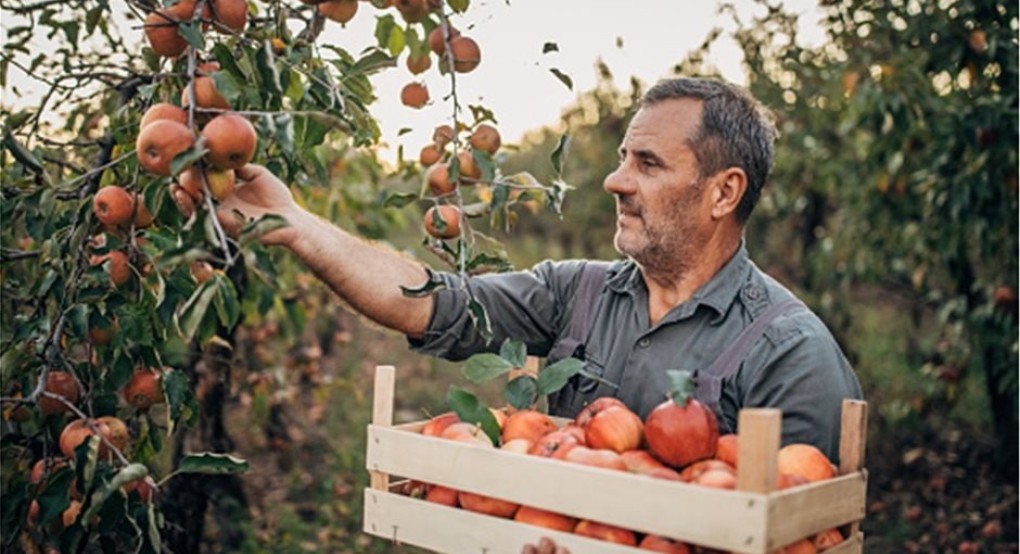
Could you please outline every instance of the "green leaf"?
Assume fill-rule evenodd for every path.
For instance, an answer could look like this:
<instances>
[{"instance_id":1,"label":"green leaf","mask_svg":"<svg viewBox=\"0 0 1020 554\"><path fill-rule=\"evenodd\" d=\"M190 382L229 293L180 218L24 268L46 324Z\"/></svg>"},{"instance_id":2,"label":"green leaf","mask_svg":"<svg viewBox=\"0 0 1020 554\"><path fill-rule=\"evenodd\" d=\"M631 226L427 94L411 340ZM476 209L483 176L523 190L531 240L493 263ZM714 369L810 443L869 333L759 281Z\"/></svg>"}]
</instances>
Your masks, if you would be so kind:
<instances>
[{"instance_id":1,"label":"green leaf","mask_svg":"<svg viewBox=\"0 0 1020 554\"><path fill-rule=\"evenodd\" d=\"M168 406L167 415L168 419L167 432L168 436L172 435L179 421L187 423L198 416L198 405L193 393L188 377L181 370L173 370L164 373L162 379L164 392Z\"/></svg>"},{"instance_id":2,"label":"green leaf","mask_svg":"<svg viewBox=\"0 0 1020 554\"><path fill-rule=\"evenodd\" d=\"M76 474L70 468L66 467L54 472L47 481L44 489L37 499L40 507L39 519L40 524L44 524L61 514L70 505L70 498L69 491Z\"/></svg>"},{"instance_id":3,"label":"green leaf","mask_svg":"<svg viewBox=\"0 0 1020 554\"><path fill-rule=\"evenodd\" d=\"M569 90L573 91L573 82L570 76L564 73L560 70L556 68L551 68L550 72L554 74Z\"/></svg>"},{"instance_id":4,"label":"green leaf","mask_svg":"<svg viewBox=\"0 0 1020 554\"><path fill-rule=\"evenodd\" d=\"M507 373L516 367L514 364L500 356L490 353L480 353L474 355L467 359L462 370L465 377L475 383L482 383L503 375Z\"/></svg>"},{"instance_id":5,"label":"green leaf","mask_svg":"<svg viewBox=\"0 0 1020 554\"><path fill-rule=\"evenodd\" d=\"M697 384L696 377L692 372L685 370L679 370L671 369L666 371L669 381L668 395L678 406L685 407L692 398L695 392Z\"/></svg>"},{"instance_id":6,"label":"green leaf","mask_svg":"<svg viewBox=\"0 0 1020 554\"><path fill-rule=\"evenodd\" d=\"M499 355L514 367L521 368L525 365L527 356L527 346L521 341L514 340L507 338L501 346Z\"/></svg>"},{"instance_id":7,"label":"green leaf","mask_svg":"<svg viewBox=\"0 0 1020 554\"><path fill-rule=\"evenodd\" d=\"M204 141L199 140L190 148L176 155L172 160L170 165L171 175L176 176L202 158L208 151L205 147Z\"/></svg>"},{"instance_id":8,"label":"green leaf","mask_svg":"<svg viewBox=\"0 0 1020 554\"><path fill-rule=\"evenodd\" d=\"M401 26L394 25L390 30L385 46L392 56L396 57L400 54L406 45L405 35Z\"/></svg>"},{"instance_id":9,"label":"green leaf","mask_svg":"<svg viewBox=\"0 0 1020 554\"><path fill-rule=\"evenodd\" d=\"M200 23L192 21L182 22L178 24L178 34L184 38L192 48L199 51L203 51L205 48L204 34L201 30Z\"/></svg>"},{"instance_id":10,"label":"green leaf","mask_svg":"<svg viewBox=\"0 0 1020 554\"><path fill-rule=\"evenodd\" d=\"M389 42L389 39L392 32L392 28L397 25L393 16L389 14L376 18L375 36L378 46L382 48L386 48Z\"/></svg>"},{"instance_id":11,"label":"green leaf","mask_svg":"<svg viewBox=\"0 0 1020 554\"><path fill-rule=\"evenodd\" d=\"M16 160L28 167L29 170L37 174L42 174L44 170L42 165L31 151L17 140L13 135L8 127L5 126L3 133L3 144L11 153Z\"/></svg>"},{"instance_id":12,"label":"green leaf","mask_svg":"<svg viewBox=\"0 0 1020 554\"><path fill-rule=\"evenodd\" d=\"M531 408L537 400L537 380L533 377L529 375L522 375L507 383L504 392L504 396L508 403L516 409L522 410Z\"/></svg>"},{"instance_id":13,"label":"green leaf","mask_svg":"<svg viewBox=\"0 0 1020 554\"><path fill-rule=\"evenodd\" d=\"M445 281L438 275L426 268L428 278L425 283L417 287L413 288L402 286L400 287L403 295L409 297L422 297L430 295L447 287Z\"/></svg>"},{"instance_id":14,"label":"green leaf","mask_svg":"<svg viewBox=\"0 0 1020 554\"><path fill-rule=\"evenodd\" d=\"M545 42L542 48L542 53L545 54L551 52L558 52L559 50L557 43L553 42Z\"/></svg>"},{"instance_id":15,"label":"green leaf","mask_svg":"<svg viewBox=\"0 0 1020 554\"><path fill-rule=\"evenodd\" d=\"M288 113L283 113L276 116L274 120L276 127L276 132L274 136L277 143L284 152L288 154L295 154L294 129L294 124L292 116Z\"/></svg>"},{"instance_id":16,"label":"green leaf","mask_svg":"<svg viewBox=\"0 0 1020 554\"><path fill-rule=\"evenodd\" d=\"M453 11L457 13L464 13L468 9L470 2L469 0L448 0L448 4Z\"/></svg>"},{"instance_id":17,"label":"green leaf","mask_svg":"<svg viewBox=\"0 0 1020 554\"><path fill-rule=\"evenodd\" d=\"M240 305L237 292L231 280L224 275L216 273L212 280L215 284L216 290L216 294L214 297L214 305L216 309L220 324L227 328L232 328L236 323L240 315Z\"/></svg>"},{"instance_id":18,"label":"green leaf","mask_svg":"<svg viewBox=\"0 0 1020 554\"><path fill-rule=\"evenodd\" d=\"M469 300L468 306L469 310L469 314L475 327L486 343L490 342L493 337L489 319L486 308L473 296Z\"/></svg>"},{"instance_id":19,"label":"green leaf","mask_svg":"<svg viewBox=\"0 0 1020 554\"><path fill-rule=\"evenodd\" d=\"M383 208L402 208L413 203L418 200L418 195L413 193L390 193L383 202Z\"/></svg>"},{"instance_id":20,"label":"green leaf","mask_svg":"<svg viewBox=\"0 0 1020 554\"><path fill-rule=\"evenodd\" d=\"M569 141L569 134L563 134L559 139L556 147L551 155L551 161L557 176L561 176L562 172L564 157L566 154Z\"/></svg>"},{"instance_id":21,"label":"green leaf","mask_svg":"<svg viewBox=\"0 0 1020 554\"><path fill-rule=\"evenodd\" d=\"M148 468L143 464L137 463L133 463L126 466L114 475L114 477L101 488L92 495L89 508L81 519L83 521L90 521L97 512L102 509L106 499L116 492L120 490L122 486L130 482L143 478L149 474Z\"/></svg>"},{"instance_id":22,"label":"green leaf","mask_svg":"<svg viewBox=\"0 0 1020 554\"><path fill-rule=\"evenodd\" d=\"M461 421L480 425L494 445L500 445L500 431L498 423L490 410L473 394L455 386L450 386L447 395L447 401L451 409L456 412Z\"/></svg>"},{"instance_id":23,"label":"green leaf","mask_svg":"<svg viewBox=\"0 0 1020 554\"><path fill-rule=\"evenodd\" d=\"M230 105L237 105L241 97L242 89L237 80L232 74L226 71L214 71L211 76L217 90Z\"/></svg>"},{"instance_id":24,"label":"green leaf","mask_svg":"<svg viewBox=\"0 0 1020 554\"><path fill-rule=\"evenodd\" d=\"M581 360L574 358L566 358L546 367L540 371L537 381L538 394L547 395L558 391L564 387L571 377L579 373L583 369L584 365Z\"/></svg>"},{"instance_id":25,"label":"green leaf","mask_svg":"<svg viewBox=\"0 0 1020 554\"><path fill-rule=\"evenodd\" d=\"M250 467L248 461L226 454L206 452L184 456L175 472L176 473L213 474L217 475L228 474L237 474L247 472Z\"/></svg>"},{"instance_id":26,"label":"green leaf","mask_svg":"<svg viewBox=\"0 0 1020 554\"><path fill-rule=\"evenodd\" d=\"M265 41L260 49L257 50L255 57L256 69L260 76L263 86L269 87L271 92L281 96L282 92L280 77L274 62L274 57L272 50L271 41Z\"/></svg>"},{"instance_id":27,"label":"green leaf","mask_svg":"<svg viewBox=\"0 0 1020 554\"><path fill-rule=\"evenodd\" d=\"M179 317L181 324L181 330L186 340L191 340L196 334L202 321L206 314L210 305L217 293L217 289L214 280L209 280L198 287L182 308Z\"/></svg>"}]
</instances>

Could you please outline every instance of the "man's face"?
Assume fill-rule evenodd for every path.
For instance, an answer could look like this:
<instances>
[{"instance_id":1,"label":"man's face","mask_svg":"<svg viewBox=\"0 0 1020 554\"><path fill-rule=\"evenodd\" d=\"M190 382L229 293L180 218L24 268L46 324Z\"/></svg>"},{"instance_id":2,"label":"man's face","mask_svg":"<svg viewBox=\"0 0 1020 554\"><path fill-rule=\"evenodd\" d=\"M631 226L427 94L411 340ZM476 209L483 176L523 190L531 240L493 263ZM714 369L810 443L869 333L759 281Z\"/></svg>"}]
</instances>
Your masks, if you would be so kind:
<instances>
[{"instance_id":1,"label":"man's face","mask_svg":"<svg viewBox=\"0 0 1020 554\"><path fill-rule=\"evenodd\" d=\"M700 247L706 241L707 225L710 221L710 208L705 200L703 181L699 181L699 166L695 154L688 145L688 141L697 131L701 118L702 101L691 99L665 100L642 108L632 120L620 149L620 166L604 179L604 188L615 196L617 205L617 228L614 241L616 249L648 269L660 269L668 271L682 271L691 265Z\"/></svg>"}]
</instances>

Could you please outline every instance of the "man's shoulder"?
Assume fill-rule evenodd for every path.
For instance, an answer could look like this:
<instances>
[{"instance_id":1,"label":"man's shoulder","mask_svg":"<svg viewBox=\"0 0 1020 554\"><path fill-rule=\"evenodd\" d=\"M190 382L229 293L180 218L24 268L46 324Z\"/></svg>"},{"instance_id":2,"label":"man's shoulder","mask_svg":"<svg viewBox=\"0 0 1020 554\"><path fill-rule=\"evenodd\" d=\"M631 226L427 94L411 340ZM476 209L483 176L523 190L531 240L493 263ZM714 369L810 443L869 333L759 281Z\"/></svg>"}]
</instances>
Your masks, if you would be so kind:
<instances>
[{"instance_id":1,"label":"man's shoulder","mask_svg":"<svg viewBox=\"0 0 1020 554\"><path fill-rule=\"evenodd\" d=\"M771 306L790 301L799 302L781 314L770 324L765 333L766 337L775 344L795 339L814 341L819 340L836 342L824 321L808 304L788 287L771 275L752 264L752 273L749 279L749 284L759 287L767 299L767 304Z\"/></svg>"}]
</instances>

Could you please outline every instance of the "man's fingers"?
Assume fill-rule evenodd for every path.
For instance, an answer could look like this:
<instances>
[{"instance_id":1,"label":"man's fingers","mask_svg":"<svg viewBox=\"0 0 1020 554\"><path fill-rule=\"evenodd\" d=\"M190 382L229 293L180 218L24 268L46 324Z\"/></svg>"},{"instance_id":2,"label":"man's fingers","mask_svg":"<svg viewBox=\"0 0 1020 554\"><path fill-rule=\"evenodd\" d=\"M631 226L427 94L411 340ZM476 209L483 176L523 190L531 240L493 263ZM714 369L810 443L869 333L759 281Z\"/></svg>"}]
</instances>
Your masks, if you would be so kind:
<instances>
[{"instance_id":1,"label":"man's fingers","mask_svg":"<svg viewBox=\"0 0 1020 554\"><path fill-rule=\"evenodd\" d=\"M542 537L539 542L537 550L538 554L556 554L557 550L557 546L554 541L553 541L547 537Z\"/></svg>"},{"instance_id":2,"label":"man's fingers","mask_svg":"<svg viewBox=\"0 0 1020 554\"><path fill-rule=\"evenodd\" d=\"M537 550L534 544L526 544L522 549L521 554L537 554Z\"/></svg>"},{"instance_id":3,"label":"man's fingers","mask_svg":"<svg viewBox=\"0 0 1020 554\"><path fill-rule=\"evenodd\" d=\"M236 170L235 171L235 175L239 180L246 181L251 181L259 177L267 171L264 167L256 164L248 164Z\"/></svg>"},{"instance_id":4,"label":"man's fingers","mask_svg":"<svg viewBox=\"0 0 1020 554\"><path fill-rule=\"evenodd\" d=\"M170 188L172 198L182 213L189 218L194 214L196 208L194 200L184 189L174 183Z\"/></svg>"}]
</instances>

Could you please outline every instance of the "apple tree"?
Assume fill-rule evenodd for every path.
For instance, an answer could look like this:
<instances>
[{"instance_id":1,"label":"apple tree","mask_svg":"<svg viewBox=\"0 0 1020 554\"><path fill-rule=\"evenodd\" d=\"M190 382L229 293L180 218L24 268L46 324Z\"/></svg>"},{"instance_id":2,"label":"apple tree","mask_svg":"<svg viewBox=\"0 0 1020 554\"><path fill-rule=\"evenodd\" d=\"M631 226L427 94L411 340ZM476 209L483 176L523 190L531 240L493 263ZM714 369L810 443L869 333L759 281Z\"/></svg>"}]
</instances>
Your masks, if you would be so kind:
<instances>
[{"instance_id":1,"label":"apple tree","mask_svg":"<svg viewBox=\"0 0 1020 554\"><path fill-rule=\"evenodd\" d=\"M3 7L7 38L0 61L0 80L17 102L3 109L0 335L3 413L2 548L41 546L67 551L197 551L202 540L204 515L216 496L239 496L237 482L248 463L230 455L232 444L222 412L231 391L231 365L239 324L282 309L280 279L299 271L294 261L259 244L258 234L286 223L270 217L248 223L238 236L228 235L215 216L217 203L243 184L237 173L248 162L261 163L292 186L299 199L319 214L352 218L342 222L382 235L397 211L412 204L424 211L424 248L464 274L509 268L498 241L476 229L480 220L499 230L512 228L525 201L559 211L566 185L545 185L526 172L502 175L497 116L482 105L461 106L456 85L481 62L481 45L457 26L470 7L468 0L269 2L238 0L182 0L72 3L14 0ZM402 160L392 176L370 154L381 133L370 109L377 95L370 78L379 71L438 71L450 79L449 118L437 122L433 145L423 145L419 163ZM320 39L325 26L345 24L354 17L375 17L375 44L328 44ZM382 193L379 183L396 178L423 183L416 191ZM409 110L421 105L429 91L411 85L400 92ZM487 329L485 309L471 303L478 327ZM431 282L406 294L429 294L440 284ZM552 156L557 171L563 154L563 140Z\"/></svg>"}]
</instances>

